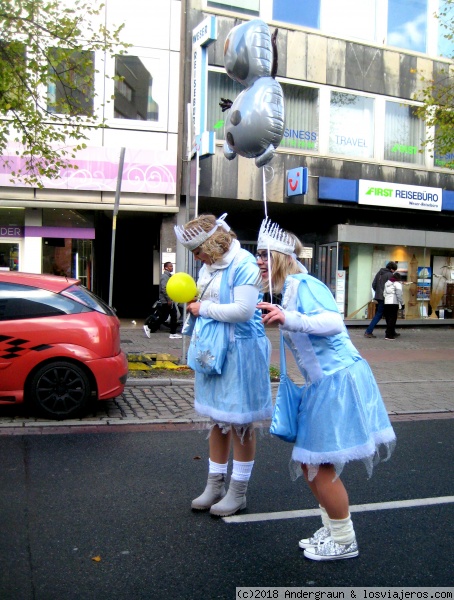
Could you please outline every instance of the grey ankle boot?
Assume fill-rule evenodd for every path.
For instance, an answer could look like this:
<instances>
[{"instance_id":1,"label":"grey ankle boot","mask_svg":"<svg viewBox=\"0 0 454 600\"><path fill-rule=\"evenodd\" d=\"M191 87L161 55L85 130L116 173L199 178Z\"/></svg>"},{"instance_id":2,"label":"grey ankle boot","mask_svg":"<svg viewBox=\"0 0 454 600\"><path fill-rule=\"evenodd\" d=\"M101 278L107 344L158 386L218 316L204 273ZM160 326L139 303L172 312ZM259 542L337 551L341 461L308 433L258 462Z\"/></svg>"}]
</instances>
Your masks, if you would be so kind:
<instances>
[{"instance_id":1,"label":"grey ankle boot","mask_svg":"<svg viewBox=\"0 0 454 600\"><path fill-rule=\"evenodd\" d=\"M214 504L220 500L226 495L225 482L225 475L215 473L213 474L209 474L205 490L201 495L192 501L191 508L194 510L207 510Z\"/></svg>"},{"instance_id":2,"label":"grey ankle boot","mask_svg":"<svg viewBox=\"0 0 454 600\"><path fill-rule=\"evenodd\" d=\"M238 511L246 508L246 493L248 485L248 481L240 481L231 479L228 491L224 498L216 504L212 505L210 509L210 514L216 516L227 516L232 515Z\"/></svg>"}]
</instances>

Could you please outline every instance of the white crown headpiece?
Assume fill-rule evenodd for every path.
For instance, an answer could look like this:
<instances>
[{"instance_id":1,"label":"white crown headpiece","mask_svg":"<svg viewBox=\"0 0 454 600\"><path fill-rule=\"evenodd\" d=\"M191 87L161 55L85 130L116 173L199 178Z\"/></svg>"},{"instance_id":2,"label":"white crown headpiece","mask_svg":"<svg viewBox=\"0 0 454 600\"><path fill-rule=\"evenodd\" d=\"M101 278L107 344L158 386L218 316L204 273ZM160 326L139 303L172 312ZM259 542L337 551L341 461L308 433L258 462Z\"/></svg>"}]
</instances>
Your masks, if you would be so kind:
<instances>
[{"instance_id":1,"label":"white crown headpiece","mask_svg":"<svg viewBox=\"0 0 454 600\"><path fill-rule=\"evenodd\" d=\"M259 233L257 245L257 250L267 249L277 251L287 255L294 255L295 241L288 233L284 231L276 224L271 222L267 216L262 222Z\"/></svg>"},{"instance_id":2,"label":"white crown headpiece","mask_svg":"<svg viewBox=\"0 0 454 600\"><path fill-rule=\"evenodd\" d=\"M178 240L181 244L185 246L188 250L192 251L202 244L216 232L219 226L223 228L227 233L231 229L225 221L227 214L226 212L216 220L216 224L211 230L207 232L199 225L186 229L182 226L174 226L175 233Z\"/></svg>"}]
</instances>

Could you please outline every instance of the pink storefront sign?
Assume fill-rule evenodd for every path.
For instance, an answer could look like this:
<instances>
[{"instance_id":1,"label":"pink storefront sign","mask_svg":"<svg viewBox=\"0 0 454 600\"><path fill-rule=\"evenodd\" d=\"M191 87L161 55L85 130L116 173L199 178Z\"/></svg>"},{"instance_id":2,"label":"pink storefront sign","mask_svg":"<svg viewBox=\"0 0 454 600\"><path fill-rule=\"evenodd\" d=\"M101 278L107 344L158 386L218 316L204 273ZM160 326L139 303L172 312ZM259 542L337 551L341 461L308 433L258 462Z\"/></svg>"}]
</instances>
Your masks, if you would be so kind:
<instances>
[{"instance_id":1,"label":"pink storefront sign","mask_svg":"<svg viewBox=\"0 0 454 600\"><path fill-rule=\"evenodd\" d=\"M60 171L60 178L56 179L43 178L42 182L45 188L54 189L106 191L116 192L117 183L120 148L90 147L78 152L76 159L68 161L72 164L77 165L78 169L64 168ZM125 192L145 194L176 194L176 152L126 148L122 180L121 191ZM25 166L25 158L15 153L19 146L9 145L7 151L0 161L0 186L32 187L20 181L11 182L11 172L16 172ZM7 167L4 161L10 162Z\"/></svg>"}]
</instances>

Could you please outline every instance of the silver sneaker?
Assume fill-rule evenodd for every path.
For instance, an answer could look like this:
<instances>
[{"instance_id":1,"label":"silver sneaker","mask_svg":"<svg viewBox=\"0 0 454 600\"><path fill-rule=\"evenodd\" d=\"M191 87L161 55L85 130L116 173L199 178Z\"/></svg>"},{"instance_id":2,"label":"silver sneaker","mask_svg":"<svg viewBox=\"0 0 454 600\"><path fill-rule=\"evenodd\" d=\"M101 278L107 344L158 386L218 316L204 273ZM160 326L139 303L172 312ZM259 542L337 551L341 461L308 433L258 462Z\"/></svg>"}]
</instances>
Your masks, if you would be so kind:
<instances>
[{"instance_id":1,"label":"silver sneaker","mask_svg":"<svg viewBox=\"0 0 454 600\"><path fill-rule=\"evenodd\" d=\"M304 551L304 556L309 559L317 561L325 561L345 559L357 557L359 553L358 546L356 540L349 544L344 545L336 543L331 537L324 543L314 547L306 548Z\"/></svg>"},{"instance_id":2,"label":"silver sneaker","mask_svg":"<svg viewBox=\"0 0 454 600\"><path fill-rule=\"evenodd\" d=\"M325 542L330 536L330 530L324 526L323 526L315 532L310 538L304 538L299 541L299 548L304 549L309 548Z\"/></svg>"},{"instance_id":3,"label":"silver sneaker","mask_svg":"<svg viewBox=\"0 0 454 600\"><path fill-rule=\"evenodd\" d=\"M151 336L151 332L148 326L146 325L143 326L143 327L145 334L148 337L146 338L150 338Z\"/></svg>"}]
</instances>

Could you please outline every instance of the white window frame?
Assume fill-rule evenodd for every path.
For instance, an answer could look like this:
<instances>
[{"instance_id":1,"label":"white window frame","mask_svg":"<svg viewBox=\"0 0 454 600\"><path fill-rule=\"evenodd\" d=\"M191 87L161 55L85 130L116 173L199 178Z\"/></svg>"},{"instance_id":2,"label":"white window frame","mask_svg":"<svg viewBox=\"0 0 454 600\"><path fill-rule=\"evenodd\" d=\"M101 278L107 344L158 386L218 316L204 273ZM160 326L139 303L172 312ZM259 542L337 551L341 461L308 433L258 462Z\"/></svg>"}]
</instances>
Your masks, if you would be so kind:
<instances>
[{"instance_id":1,"label":"white window frame","mask_svg":"<svg viewBox=\"0 0 454 600\"><path fill-rule=\"evenodd\" d=\"M170 51L131 46L127 48L126 55L134 56L152 59L158 66L158 77L155 72L150 74L153 76L153 98L159 106L159 117L158 121L151 121L117 118L114 117L114 103L115 83L112 78L115 74L115 56L107 57L106 62L106 71L109 75L109 79L105 81L105 93L106 103L105 112L107 125L112 128L116 129L120 129L144 131L154 131L165 132L168 128L169 92L170 68ZM156 83L158 78L159 84Z\"/></svg>"}]
</instances>

